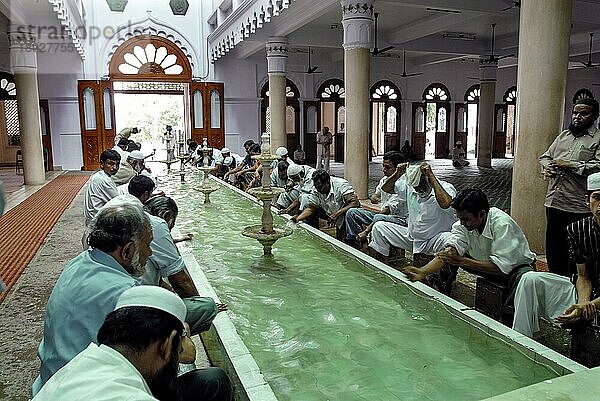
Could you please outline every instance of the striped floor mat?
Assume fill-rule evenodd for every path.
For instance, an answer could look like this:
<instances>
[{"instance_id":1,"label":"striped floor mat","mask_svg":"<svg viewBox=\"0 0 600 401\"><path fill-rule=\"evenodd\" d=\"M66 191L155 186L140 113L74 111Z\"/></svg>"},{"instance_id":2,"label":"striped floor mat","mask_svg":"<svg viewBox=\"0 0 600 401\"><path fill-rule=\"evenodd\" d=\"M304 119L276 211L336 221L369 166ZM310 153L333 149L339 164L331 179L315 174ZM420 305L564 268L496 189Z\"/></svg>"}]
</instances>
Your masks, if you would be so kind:
<instances>
[{"instance_id":1,"label":"striped floor mat","mask_svg":"<svg viewBox=\"0 0 600 401\"><path fill-rule=\"evenodd\" d=\"M58 177L40 189L0 218L0 277L8 288L0 294L0 302L2 302L10 289L16 282L26 267L32 259L57 221L79 191L89 178L89 175L75 175L67 174Z\"/></svg>"}]
</instances>

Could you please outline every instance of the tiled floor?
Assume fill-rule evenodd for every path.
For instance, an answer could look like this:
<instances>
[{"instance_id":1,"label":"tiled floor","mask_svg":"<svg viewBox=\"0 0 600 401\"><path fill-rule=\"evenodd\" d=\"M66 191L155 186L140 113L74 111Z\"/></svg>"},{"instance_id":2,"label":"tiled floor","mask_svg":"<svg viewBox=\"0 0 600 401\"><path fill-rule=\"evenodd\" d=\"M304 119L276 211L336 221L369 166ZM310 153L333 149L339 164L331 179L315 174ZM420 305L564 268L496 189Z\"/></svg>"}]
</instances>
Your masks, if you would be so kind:
<instances>
[{"instance_id":1,"label":"tiled floor","mask_svg":"<svg viewBox=\"0 0 600 401\"><path fill-rule=\"evenodd\" d=\"M470 160L471 165L463 168L457 168L453 167L450 160L446 159L428 160L427 161L438 178L449 182L455 186L458 191L470 186L479 186L487 195L491 205L510 213L510 203L512 176L513 159L493 159L492 164L492 168L477 168L475 160ZM383 175L381 166L382 162L381 157L375 159L370 163L369 170L369 193L373 192L378 182ZM343 163L332 163L331 168L332 175L343 176Z\"/></svg>"},{"instance_id":2,"label":"tiled floor","mask_svg":"<svg viewBox=\"0 0 600 401\"><path fill-rule=\"evenodd\" d=\"M31 195L58 176L65 173L61 171L47 172L46 175L46 182L42 185L23 185L23 177L22 172L18 174L12 169L7 169L3 170L0 170L0 181L2 181L6 199L5 213L8 211Z\"/></svg>"}]
</instances>

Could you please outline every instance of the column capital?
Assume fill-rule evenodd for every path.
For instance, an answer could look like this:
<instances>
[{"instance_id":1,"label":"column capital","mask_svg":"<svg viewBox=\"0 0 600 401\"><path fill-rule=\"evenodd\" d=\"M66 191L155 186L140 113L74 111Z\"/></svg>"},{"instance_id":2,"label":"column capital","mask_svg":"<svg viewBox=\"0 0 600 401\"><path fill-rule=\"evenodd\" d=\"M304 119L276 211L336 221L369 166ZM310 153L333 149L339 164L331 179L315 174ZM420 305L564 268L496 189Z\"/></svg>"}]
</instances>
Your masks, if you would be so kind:
<instances>
[{"instance_id":1,"label":"column capital","mask_svg":"<svg viewBox=\"0 0 600 401\"><path fill-rule=\"evenodd\" d=\"M21 33L15 32L10 32L9 36L10 56L12 73L27 72L31 72L37 70L37 42L35 37Z\"/></svg>"},{"instance_id":2,"label":"column capital","mask_svg":"<svg viewBox=\"0 0 600 401\"><path fill-rule=\"evenodd\" d=\"M286 37L270 37L266 44L266 52L268 68L268 74L285 75L286 71L288 54L288 41Z\"/></svg>"},{"instance_id":3,"label":"column capital","mask_svg":"<svg viewBox=\"0 0 600 401\"><path fill-rule=\"evenodd\" d=\"M342 12L342 22L344 30L344 35L343 46L345 50L360 48L372 49L373 45L373 0L341 0Z\"/></svg>"},{"instance_id":4,"label":"column capital","mask_svg":"<svg viewBox=\"0 0 600 401\"><path fill-rule=\"evenodd\" d=\"M487 56L481 56L479 60L479 64L480 80L482 82L489 82L496 81L497 79L498 61Z\"/></svg>"}]
</instances>

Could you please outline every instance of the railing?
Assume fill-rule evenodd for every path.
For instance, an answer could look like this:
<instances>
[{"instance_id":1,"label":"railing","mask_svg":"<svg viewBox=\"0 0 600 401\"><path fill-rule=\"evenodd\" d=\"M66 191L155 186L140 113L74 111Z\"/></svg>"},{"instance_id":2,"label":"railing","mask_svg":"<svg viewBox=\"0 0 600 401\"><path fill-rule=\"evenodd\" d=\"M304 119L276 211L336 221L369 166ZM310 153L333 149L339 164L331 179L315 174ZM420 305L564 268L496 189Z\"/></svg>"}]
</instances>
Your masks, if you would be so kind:
<instances>
[{"instance_id":1,"label":"railing","mask_svg":"<svg viewBox=\"0 0 600 401\"><path fill-rule=\"evenodd\" d=\"M278 16L282 12L288 8L291 2L296 0L247 0L236 8L222 21L217 21L218 25L215 29L208 37L210 49L210 58L213 63L218 59L226 54L238 44L253 34L265 24L270 22L272 17Z\"/></svg>"}]
</instances>

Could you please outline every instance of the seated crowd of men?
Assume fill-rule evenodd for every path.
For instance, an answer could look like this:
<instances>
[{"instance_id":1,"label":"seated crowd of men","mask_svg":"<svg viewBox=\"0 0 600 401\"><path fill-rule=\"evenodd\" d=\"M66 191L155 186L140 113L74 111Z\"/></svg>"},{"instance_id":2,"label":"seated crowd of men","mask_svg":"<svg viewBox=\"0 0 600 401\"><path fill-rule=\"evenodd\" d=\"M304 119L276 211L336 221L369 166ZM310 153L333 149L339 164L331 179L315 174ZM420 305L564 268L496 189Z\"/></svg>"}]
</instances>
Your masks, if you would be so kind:
<instances>
[{"instance_id":1,"label":"seated crowd of men","mask_svg":"<svg viewBox=\"0 0 600 401\"><path fill-rule=\"evenodd\" d=\"M188 336L207 330L218 312L226 310L228 306L199 295L175 243L193 239L190 234L175 239L171 234L179 211L175 201L162 193L155 193L155 181L144 169L143 154L137 149L122 149L129 139L123 137L113 149L103 151L100 158L101 169L90 178L85 192L84 211L85 216L84 251L67 265L57 281L47 304L43 337L37 353L41 361L40 373L33 385L34 400L96 398L110 387L125 399L232 400L232 386L226 374L219 368L195 369L177 378L178 362L194 362L195 350ZM404 249L414 255L427 255L430 261L421 267L407 266L401 269L411 281L426 281L444 293L449 293L459 267L475 274L505 283L509 290L503 303L514 308L513 329L530 337L539 329L538 318L543 317L556 323L595 322L600 305L600 162L584 171L587 195L584 201L591 213L568 226L565 240L569 245L569 256L577 268L575 282L560 274L536 271L536 259L521 228L506 212L490 206L487 196L481 189L473 187L457 191L453 185L436 177L429 164L411 165L399 151L386 152L383 158L383 176L370 200L381 207L378 213L363 208L355 191L347 180L293 161L284 147L275 150L279 159L270 166L262 166L252 157L260 154L260 146L250 140L243 144L247 155L243 158L226 148L209 154L197 151L197 144L190 143L190 162L196 165L210 163L216 176L245 190L258 184L262 168L269 168L271 185L286 189L272 203L283 214L288 214L293 222L305 222L318 228L321 220L335 229L337 238L386 262L392 248ZM130 166L122 176L123 160ZM597 102L593 118L598 118Z\"/></svg>"}]
</instances>

